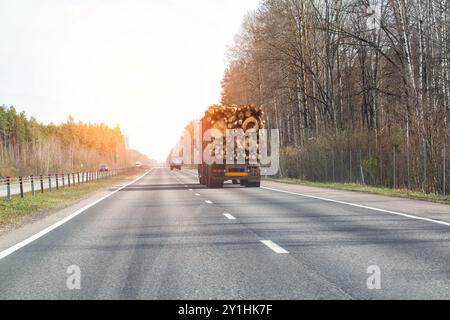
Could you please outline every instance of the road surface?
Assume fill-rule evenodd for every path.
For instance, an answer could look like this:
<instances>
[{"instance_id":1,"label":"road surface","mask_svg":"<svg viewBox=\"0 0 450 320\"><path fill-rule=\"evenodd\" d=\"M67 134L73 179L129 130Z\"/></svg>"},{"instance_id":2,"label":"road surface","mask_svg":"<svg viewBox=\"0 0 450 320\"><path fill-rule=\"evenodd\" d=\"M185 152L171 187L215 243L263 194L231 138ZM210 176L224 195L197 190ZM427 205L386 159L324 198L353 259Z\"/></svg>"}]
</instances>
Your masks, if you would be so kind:
<instances>
[{"instance_id":1,"label":"road surface","mask_svg":"<svg viewBox=\"0 0 450 320\"><path fill-rule=\"evenodd\" d=\"M450 299L450 224L441 224L426 220L301 195L262 188L244 188L227 184L224 189L208 189L198 184L191 171L174 172L161 168L152 171L142 178L90 207L58 227L20 248L0 255L0 299L290 299ZM80 283L80 289L68 289L68 283Z\"/></svg>"}]
</instances>

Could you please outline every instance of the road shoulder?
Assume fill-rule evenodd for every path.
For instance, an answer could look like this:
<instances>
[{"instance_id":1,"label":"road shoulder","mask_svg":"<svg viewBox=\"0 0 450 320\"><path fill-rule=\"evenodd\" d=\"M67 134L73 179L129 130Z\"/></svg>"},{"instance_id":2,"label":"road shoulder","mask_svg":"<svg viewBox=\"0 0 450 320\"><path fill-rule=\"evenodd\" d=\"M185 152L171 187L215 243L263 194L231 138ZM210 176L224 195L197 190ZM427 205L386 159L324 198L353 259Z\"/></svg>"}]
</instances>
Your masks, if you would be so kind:
<instances>
[{"instance_id":1,"label":"road shoulder","mask_svg":"<svg viewBox=\"0 0 450 320\"><path fill-rule=\"evenodd\" d=\"M376 208L383 210L395 211L401 213L413 215L420 217L442 221L450 223L450 205L425 201L398 197L378 195L374 194L326 188L298 185L269 181L263 181L262 186L264 187L302 194L309 196L329 199L335 201L347 202L352 204Z\"/></svg>"},{"instance_id":2,"label":"road shoulder","mask_svg":"<svg viewBox=\"0 0 450 320\"><path fill-rule=\"evenodd\" d=\"M44 229L52 225L69 216L78 210L98 200L124 185L132 181L137 177L132 176L125 178L115 185L114 185L94 192L74 203L62 208L57 208L36 212L26 217L17 225L11 225L3 226L0 230L0 252L34 235Z\"/></svg>"}]
</instances>

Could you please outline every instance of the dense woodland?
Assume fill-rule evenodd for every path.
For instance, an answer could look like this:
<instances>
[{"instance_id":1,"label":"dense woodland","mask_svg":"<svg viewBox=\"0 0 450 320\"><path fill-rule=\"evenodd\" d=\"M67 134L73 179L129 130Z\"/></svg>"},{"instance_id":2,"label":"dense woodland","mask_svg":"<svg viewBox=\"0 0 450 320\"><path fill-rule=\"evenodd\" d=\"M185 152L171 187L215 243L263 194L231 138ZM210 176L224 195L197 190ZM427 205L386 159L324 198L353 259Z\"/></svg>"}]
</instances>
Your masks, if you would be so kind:
<instances>
[{"instance_id":1,"label":"dense woodland","mask_svg":"<svg viewBox=\"0 0 450 320\"><path fill-rule=\"evenodd\" d=\"M222 100L224 104L243 104L256 103L265 105L269 127L280 129L282 146L282 166L280 175L311 180L353 182L450 194L449 63L449 4L447 0L263 0L258 9L247 16L242 28L228 54L229 65L224 75Z\"/></svg>"},{"instance_id":2,"label":"dense woodland","mask_svg":"<svg viewBox=\"0 0 450 320\"><path fill-rule=\"evenodd\" d=\"M40 123L34 118L28 118L24 112L18 113L15 108L2 106L0 110L0 177L36 174L51 174L65 172L73 172L85 170L96 170L100 163L107 163L112 167L121 167L129 165L133 160L141 160L146 157L133 150L127 150L125 137L118 126L111 128L103 124L87 124L80 122L76 122L70 116L67 122L59 125L50 124L46 125Z\"/></svg>"}]
</instances>

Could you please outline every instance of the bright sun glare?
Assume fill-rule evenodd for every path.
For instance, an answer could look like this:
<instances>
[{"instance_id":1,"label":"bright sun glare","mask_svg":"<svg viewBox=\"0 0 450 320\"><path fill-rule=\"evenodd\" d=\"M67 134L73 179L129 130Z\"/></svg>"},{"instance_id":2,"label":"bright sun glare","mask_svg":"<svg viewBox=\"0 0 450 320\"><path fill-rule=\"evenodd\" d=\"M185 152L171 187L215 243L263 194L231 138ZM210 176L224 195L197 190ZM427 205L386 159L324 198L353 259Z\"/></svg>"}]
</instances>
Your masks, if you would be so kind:
<instances>
[{"instance_id":1,"label":"bright sun glare","mask_svg":"<svg viewBox=\"0 0 450 320\"><path fill-rule=\"evenodd\" d=\"M130 146L139 150L158 160L164 160L179 137L185 124L192 119L200 116L205 108L220 99L220 82L225 66L225 52L239 28L244 14L257 6L258 0L217 0L169 1L165 0L139 1L35 1L0 1L0 35L8 45L7 49L0 52L5 70L0 74L0 95L6 105L13 105L44 122L63 122L70 114L77 120L88 122L104 122L112 126L118 123L128 138Z\"/></svg>"}]
</instances>

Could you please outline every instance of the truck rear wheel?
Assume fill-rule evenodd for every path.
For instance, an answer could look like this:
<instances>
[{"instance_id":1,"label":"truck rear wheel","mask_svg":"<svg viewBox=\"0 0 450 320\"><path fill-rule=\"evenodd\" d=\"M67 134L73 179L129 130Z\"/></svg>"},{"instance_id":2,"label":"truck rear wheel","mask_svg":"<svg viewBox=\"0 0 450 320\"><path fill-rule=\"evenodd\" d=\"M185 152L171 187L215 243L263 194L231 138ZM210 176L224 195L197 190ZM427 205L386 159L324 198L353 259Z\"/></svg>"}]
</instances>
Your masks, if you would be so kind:
<instances>
[{"instance_id":1,"label":"truck rear wheel","mask_svg":"<svg viewBox=\"0 0 450 320\"><path fill-rule=\"evenodd\" d=\"M209 188L222 188L223 186L223 180L219 180L213 179L212 175L209 175L207 179L206 187L207 186Z\"/></svg>"},{"instance_id":2,"label":"truck rear wheel","mask_svg":"<svg viewBox=\"0 0 450 320\"><path fill-rule=\"evenodd\" d=\"M245 186L247 187L256 188L260 188L260 181L255 181L257 182L247 182Z\"/></svg>"},{"instance_id":3,"label":"truck rear wheel","mask_svg":"<svg viewBox=\"0 0 450 320\"><path fill-rule=\"evenodd\" d=\"M209 183L207 185L208 188L222 188L223 186L223 181L221 180L210 179Z\"/></svg>"},{"instance_id":4,"label":"truck rear wheel","mask_svg":"<svg viewBox=\"0 0 450 320\"><path fill-rule=\"evenodd\" d=\"M209 183L207 185L208 188L222 188L223 186L223 181L216 181L212 180L214 181L209 181Z\"/></svg>"}]
</instances>

